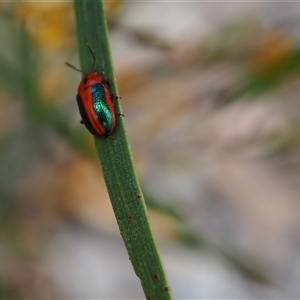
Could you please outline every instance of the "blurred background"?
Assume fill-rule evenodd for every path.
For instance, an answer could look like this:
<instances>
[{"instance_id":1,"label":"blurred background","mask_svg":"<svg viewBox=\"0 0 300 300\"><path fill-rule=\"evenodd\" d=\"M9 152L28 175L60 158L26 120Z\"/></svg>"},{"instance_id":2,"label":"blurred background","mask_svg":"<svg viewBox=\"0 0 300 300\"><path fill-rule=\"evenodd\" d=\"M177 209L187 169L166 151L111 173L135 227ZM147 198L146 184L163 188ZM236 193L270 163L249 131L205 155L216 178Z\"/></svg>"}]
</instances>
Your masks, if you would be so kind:
<instances>
[{"instance_id":1,"label":"blurred background","mask_svg":"<svg viewBox=\"0 0 300 300\"><path fill-rule=\"evenodd\" d=\"M175 298L179 299L248 298L300 298L300 35L300 3L214 2L113 1L106 3L113 60L129 137L138 174L142 184L152 224ZM89 299L143 299L143 292L130 264L115 221L94 147L94 139L79 122L80 118L75 98L80 75L64 65L65 60L79 67L72 2L7 2L0 3L0 299Z\"/></svg>"}]
</instances>

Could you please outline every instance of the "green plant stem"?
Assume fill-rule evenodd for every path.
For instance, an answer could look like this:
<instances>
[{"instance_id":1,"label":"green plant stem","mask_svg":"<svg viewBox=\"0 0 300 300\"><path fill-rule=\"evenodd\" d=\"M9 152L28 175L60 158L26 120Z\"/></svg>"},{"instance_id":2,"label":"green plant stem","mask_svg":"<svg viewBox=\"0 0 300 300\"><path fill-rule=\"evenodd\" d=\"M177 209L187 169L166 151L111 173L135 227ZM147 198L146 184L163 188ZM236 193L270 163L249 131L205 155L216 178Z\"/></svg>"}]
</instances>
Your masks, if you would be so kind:
<instances>
[{"instance_id":1,"label":"green plant stem","mask_svg":"<svg viewBox=\"0 0 300 300\"><path fill-rule=\"evenodd\" d=\"M136 274L140 279L145 295L147 299L172 299L169 287L152 233L148 221L144 199L135 172L131 153L124 127L124 118L117 116L117 128L112 138L105 138L95 137L95 143L102 167L105 180L110 198L120 231ZM77 22L78 43L80 56L81 67L84 73L92 72L92 59L86 44L90 45L96 57L96 70L100 71L104 71L106 79L111 83L109 87L112 94L118 95L111 61L106 22L103 4L100 0L89 1L81 0L74 0L75 11ZM120 102L118 100L115 106L117 113L121 112Z\"/></svg>"}]
</instances>

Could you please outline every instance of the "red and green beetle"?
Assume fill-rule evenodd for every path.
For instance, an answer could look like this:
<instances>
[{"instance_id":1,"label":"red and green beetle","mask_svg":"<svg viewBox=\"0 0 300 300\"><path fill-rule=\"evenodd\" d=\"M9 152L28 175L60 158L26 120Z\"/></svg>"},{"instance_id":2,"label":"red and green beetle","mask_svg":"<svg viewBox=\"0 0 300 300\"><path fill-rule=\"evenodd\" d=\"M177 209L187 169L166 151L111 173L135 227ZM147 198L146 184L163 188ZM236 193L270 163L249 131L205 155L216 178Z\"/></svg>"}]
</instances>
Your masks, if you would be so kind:
<instances>
[{"instance_id":1,"label":"red and green beetle","mask_svg":"<svg viewBox=\"0 0 300 300\"><path fill-rule=\"evenodd\" d=\"M76 97L79 110L82 119L80 122L85 125L91 134L105 137L110 136L114 131L116 127L116 115L114 107L114 100L120 97L111 94L108 88L107 83L104 79L102 73L95 71L95 56L90 46L88 44L88 48L92 55L93 59L93 71L84 75L78 87L78 93ZM66 62L66 65L82 73L84 73L72 65Z\"/></svg>"}]
</instances>

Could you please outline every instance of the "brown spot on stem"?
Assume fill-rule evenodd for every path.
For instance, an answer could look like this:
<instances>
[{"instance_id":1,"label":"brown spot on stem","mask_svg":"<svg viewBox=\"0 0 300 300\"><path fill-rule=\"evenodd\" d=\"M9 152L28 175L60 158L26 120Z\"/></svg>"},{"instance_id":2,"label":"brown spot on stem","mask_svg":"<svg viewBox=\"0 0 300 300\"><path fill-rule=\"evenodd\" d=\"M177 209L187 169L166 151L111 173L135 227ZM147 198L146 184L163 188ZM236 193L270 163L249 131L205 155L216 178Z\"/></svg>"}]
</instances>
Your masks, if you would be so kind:
<instances>
[{"instance_id":1,"label":"brown spot on stem","mask_svg":"<svg viewBox=\"0 0 300 300\"><path fill-rule=\"evenodd\" d=\"M155 273L154 276L153 276L156 281L158 281L160 279L159 274Z\"/></svg>"}]
</instances>

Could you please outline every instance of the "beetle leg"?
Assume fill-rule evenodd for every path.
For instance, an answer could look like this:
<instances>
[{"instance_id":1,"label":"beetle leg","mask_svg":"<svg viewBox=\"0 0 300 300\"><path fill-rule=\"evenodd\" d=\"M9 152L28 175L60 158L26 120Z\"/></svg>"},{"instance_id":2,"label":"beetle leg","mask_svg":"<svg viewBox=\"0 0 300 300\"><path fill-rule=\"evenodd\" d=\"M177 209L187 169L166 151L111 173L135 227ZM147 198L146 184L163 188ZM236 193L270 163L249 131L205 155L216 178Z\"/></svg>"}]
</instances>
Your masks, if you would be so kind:
<instances>
[{"instance_id":1,"label":"beetle leg","mask_svg":"<svg viewBox=\"0 0 300 300\"><path fill-rule=\"evenodd\" d=\"M114 104L116 100L121 99L121 97L117 95L112 95L113 104Z\"/></svg>"}]
</instances>

